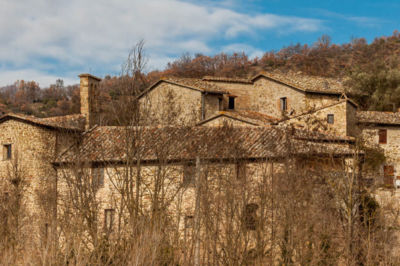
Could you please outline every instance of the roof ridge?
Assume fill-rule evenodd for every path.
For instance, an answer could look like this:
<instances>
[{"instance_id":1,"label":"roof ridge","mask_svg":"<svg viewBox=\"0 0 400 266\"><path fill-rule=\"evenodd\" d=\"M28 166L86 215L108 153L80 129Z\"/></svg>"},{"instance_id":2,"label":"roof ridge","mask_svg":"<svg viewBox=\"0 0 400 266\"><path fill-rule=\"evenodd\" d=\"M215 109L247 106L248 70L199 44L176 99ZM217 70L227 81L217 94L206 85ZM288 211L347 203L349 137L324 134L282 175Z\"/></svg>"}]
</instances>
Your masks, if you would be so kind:
<instances>
[{"instance_id":1,"label":"roof ridge","mask_svg":"<svg viewBox=\"0 0 400 266\"><path fill-rule=\"evenodd\" d=\"M254 80L262 76L275 81L286 85L299 90L306 92L314 93L331 94L341 94L344 92L337 89L330 89L332 88L322 90L320 89L310 89L306 88L301 84L297 84L290 80L290 78L286 77L291 75L287 74L281 74L285 77L278 77L279 74L269 73L265 71L261 71L261 72L255 75L251 78L251 81L254 82ZM311 78L315 79L317 78L311 76L305 75L303 75L303 77ZM325 81L327 80L326 78Z\"/></svg>"},{"instance_id":2,"label":"roof ridge","mask_svg":"<svg viewBox=\"0 0 400 266\"><path fill-rule=\"evenodd\" d=\"M249 84L253 84L253 83L250 79L246 78L233 78L229 77L215 76L205 76L201 79L204 81L213 81L217 82L219 81L224 82L241 83Z\"/></svg>"}]
</instances>

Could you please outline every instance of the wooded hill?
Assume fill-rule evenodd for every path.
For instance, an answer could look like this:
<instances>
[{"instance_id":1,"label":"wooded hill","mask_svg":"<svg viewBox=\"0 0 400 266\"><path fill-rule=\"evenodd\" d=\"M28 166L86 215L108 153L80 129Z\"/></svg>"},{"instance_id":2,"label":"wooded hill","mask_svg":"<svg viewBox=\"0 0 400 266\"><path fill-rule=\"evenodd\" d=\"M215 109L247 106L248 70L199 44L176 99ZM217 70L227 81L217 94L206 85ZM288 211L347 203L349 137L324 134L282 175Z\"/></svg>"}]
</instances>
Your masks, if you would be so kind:
<instances>
[{"instance_id":1,"label":"wooded hill","mask_svg":"<svg viewBox=\"0 0 400 266\"><path fill-rule=\"evenodd\" d=\"M344 44L333 44L329 36L325 35L321 37L312 45L306 45L296 44L285 47L278 51L268 51L261 58L249 59L245 53L226 54L222 53L212 56L197 54L193 56L185 54L175 61L169 63L164 70L147 73L141 73L129 74L118 77L107 76L103 79L101 89L101 96L104 100L103 110L109 109L107 105L115 103L121 95L120 84L132 83L132 87L142 90L160 77L172 76L200 78L204 76L249 77L261 71L279 71L283 72L292 71L307 75L335 78L342 81L348 90L348 94L356 100L363 109L386 111L396 111L400 106L400 33L396 30L392 36L377 38L369 44L364 38L358 38ZM0 89L0 112L18 112L35 115L40 117L71 114L79 112L79 96L78 85L70 86L64 86L61 80L47 88L40 88L36 82L22 80ZM137 93L138 89L132 90L132 94Z\"/></svg>"}]
</instances>

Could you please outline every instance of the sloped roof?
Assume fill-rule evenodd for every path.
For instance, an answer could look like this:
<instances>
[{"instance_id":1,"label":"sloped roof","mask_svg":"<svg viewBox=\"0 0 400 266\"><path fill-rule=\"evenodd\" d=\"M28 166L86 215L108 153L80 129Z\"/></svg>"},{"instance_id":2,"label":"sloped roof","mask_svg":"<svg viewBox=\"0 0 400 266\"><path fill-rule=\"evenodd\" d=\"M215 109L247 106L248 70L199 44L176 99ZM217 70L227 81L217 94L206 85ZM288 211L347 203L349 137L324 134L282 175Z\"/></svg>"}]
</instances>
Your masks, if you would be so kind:
<instances>
[{"instance_id":1,"label":"sloped roof","mask_svg":"<svg viewBox=\"0 0 400 266\"><path fill-rule=\"evenodd\" d=\"M169 77L167 78L163 78L154 83L138 96L138 98L140 98L149 92L162 82L164 82L168 83L195 90L202 92L212 93L217 94L226 94L230 93L226 90L216 85L209 82L204 81L200 79L188 78L181 78Z\"/></svg>"},{"instance_id":2,"label":"sloped roof","mask_svg":"<svg viewBox=\"0 0 400 266\"><path fill-rule=\"evenodd\" d=\"M358 111L357 114L357 118L359 123L374 124L379 124L396 125L400 125L400 113L398 112L391 112L371 111Z\"/></svg>"},{"instance_id":3,"label":"sloped roof","mask_svg":"<svg viewBox=\"0 0 400 266\"><path fill-rule=\"evenodd\" d=\"M279 119L268 115L253 111L237 110L233 111L233 110L229 111L220 111L213 116L198 123L198 125L202 125L217 118L221 117L225 117L233 119L247 123L253 125L266 125L278 122L280 120Z\"/></svg>"},{"instance_id":4,"label":"sloped roof","mask_svg":"<svg viewBox=\"0 0 400 266\"><path fill-rule=\"evenodd\" d=\"M205 76L201 79L204 81L219 82L240 83L245 84L252 84L252 81L248 79L241 78L237 78L219 77L209 76Z\"/></svg>"},{"instance_id":5,"label":"sloped roof","mask_svg":"<svg viewBox=\"0 0 400 266\"><path fill-rule=\"evenodd\" d=\"M39 118L32 116L23 115L19 114L9 113L0 117L0 123L8 120L13 119L24 122L47 128L54 129L64 130L83 131L85 126L85 118L83 115L79 114L70 115L45 118Z\"/></svg>"},{"instance_id":6,"label":"sloped roof","mask_svg":"<svg viewBox=\"0 0 400 266\"><path fill-rule=\"evenodd\" d=\"M256 75L249 80L254 81L259 78L263 77L267 78L289 86L295 89L306 92L310 93L325 94L331 94L340 95L345 92L344 88L341 82L335 79L305 75L303 74L291 72L286 73L276 72L263 72Z\"/></svg>"},{"instance_id":7,"label":"sloped roof","mask_svg":"<svg viewBox=\"0 0 400 266\"><path fill-rule=\"evenodd\" d=\"M215 160L224 159L265 158L283 157L291 154L304 155L326 154L333 155L350 155L355 152L345 145L329 145L296 138L292 133L281 129L266 127L255 127L251 128L245 127L206 127L198 126L196 127L140 127L128 129L123 127L97 127L85 134L78 150L71 149L61 155L54 163L59 164L77 161L104 162L124 162L127 158L128 150L133 151L135 146L141 155L140 159L144 161L160 160L171 161L192 160L198 156L203 159L210 159Z\"/></svg>"}]
</instances>

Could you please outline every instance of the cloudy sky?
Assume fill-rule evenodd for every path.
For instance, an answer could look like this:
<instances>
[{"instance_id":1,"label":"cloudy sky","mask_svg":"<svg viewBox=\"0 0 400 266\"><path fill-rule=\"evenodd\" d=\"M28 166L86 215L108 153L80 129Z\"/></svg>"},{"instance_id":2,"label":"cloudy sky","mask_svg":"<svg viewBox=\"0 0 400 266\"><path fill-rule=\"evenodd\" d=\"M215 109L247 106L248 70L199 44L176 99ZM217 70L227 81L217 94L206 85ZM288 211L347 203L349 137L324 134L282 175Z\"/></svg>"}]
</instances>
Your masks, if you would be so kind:
<instances>
[{"instance_id":1,"label":"cloudy sky","mask_svg":"<svg viewBox=\"0 0 400 266\"><path fill-rule=\"evenodd\" d=\"M266 51L279 49L286 45L294 44L298 42L312 44L323 34L329 34L335 43L349 42L353 37L365 37L369 41L378 36L391 35L394 30L399 28L400 1L396 0L322 0L250 0L244 1L232 0L63 0L0 0L0 86L10 84L19 79L36 80L42 86L47 86L60 77L68 84L78 83L78 73L89 72L102 78L107 74L118 75L121 64L126 58L131 47L141 39L145 41L146 53L149 59L147 70L161 69L170 61L186 52L210 55L221 52L245 52L252 57L260 56Z\"/></svg>"}]
</instances>

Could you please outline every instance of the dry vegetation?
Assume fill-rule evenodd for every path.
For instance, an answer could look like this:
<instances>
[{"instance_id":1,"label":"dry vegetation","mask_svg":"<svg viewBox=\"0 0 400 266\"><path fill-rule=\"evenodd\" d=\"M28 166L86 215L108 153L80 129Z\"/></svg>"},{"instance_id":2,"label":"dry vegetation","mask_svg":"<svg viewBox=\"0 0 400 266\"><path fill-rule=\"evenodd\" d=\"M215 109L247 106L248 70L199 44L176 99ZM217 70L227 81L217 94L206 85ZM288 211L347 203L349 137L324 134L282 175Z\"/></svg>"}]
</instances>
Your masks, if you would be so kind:
<instances>
[{"instance_id":1,"label":"dry vegetation","mask_svg":"<svg viewBox=\"0 0 400 266\"><path fill-rule=\"evenodd\" d=\"M379 206L365 185L359 167L362 160L356 152L351 161L330 157L321 158L305 157L299 160L288 153L278 161L265 158L259 162L263 167L256 169L231 166L241 165L242 153L236 146L225 143L231 133L229 126L222 128L220 138L213 139L216 149L230 155L228 161L216 160L212 161L206 156L193 150L191 173L192 179L186 183L173 178L177 169L168 164L169 151L166 143L156 143L150 147L156 154L154 171L149 172L144 163L145 148L140 144L144 134L142 124L152 118L145 112L140 112L134 96L146 85L150 74L146 77L141 74L145 63L141 57L143 44L138 44L124 67L121 78L103 80L104 87L119 89L103 90L102 95L109 98L112 104L104 107L109 113L101 118L104 123L118 125L124 128L124 155L119 164L108 165L106 172L115 194L111 197L116 210L107 213L101 208L102 202L97 195L100 180L93 179L93 173L86 168L91 165L77 154L72 166L59 176L59 182L63 184L63 193L59 193L57 215L53 215L54 201L54 187L50 181L35 192L35 197L39 198L40 208L51 210L45 226L36 233L26 203L26 176L16 160L10 168L8 178L1 181L0 214L0 263L10 265L184 265L398 265L400 261L393 247L396 240L397 217L398 209L394 206ZM227 61L243 66L234 69L246 69L246 64L259 64L263 67L272 67L281 63L269 63L271 54L267 54L255 63L249 63L247 58L235 55ZM346 47L331 46L324 38L316 51L331 51L337 55ZM193 210L191 215L186 214L184 194L192 190ZM294 58L302 56L309 58L314 52L305 53L306 47L299 52L293 53L283 62L296 62ZM185 75L173 70L179 65L185 70L183 62L174 62L165 73ZM185 62L189 64L208 57L198 56ZM358 40L353 46L372 47ZM400 39L397 34L383 42ZM282 56L277 52L273 57L278 62ZM170 141L180 140L182 136L176 135ZM304 161L313 161L312 167L305 165ZM104 215L109 215L108 222L104 222ZM201 74L227 74L214 72ZM303 70L302 65L292 63Z\"/></svg>"},{"instance_id":2,"label":"dry vegetation","mask_svg":"<svg viewBox=\"0 0 400 266\"><path fill-rule=\"evenodd\" d=\"M266 158L256 162L243 161L243 151L228 143L232 130L228 127L222 129L213 149L205 152L193 152L190 171L191 179L184 182L176 176L182 171L167 160L174 142L183 138L178 134L167 140L173 143L159 142L150 145L157 155L151 168L145 162L146 147L136 145L144 132L137 131L137 127L126 127L124 133L127 156L121 163L108 165L105 174L111 178L104 181L94 178L93 170L88 170L86 162L78 155L72 165L64 169L59 176L58 215L47 217L48 225L37 234L26 206L24 174L16 162L10 170L8 179L2 180L0 210L3 218L0 225L1 264L82 265L317 265L397 265L399 261L394 248L397 216L388 214L399 213L396 207L380 206L369 193L358 170L360 158L356 155L350 160L310 156L299 159L289 153L279 160ZM99 197L97 193L101 182L108 182L114 190L113 195ZM227 159L209 161L208 157L220 149L231 156ZM104 213L104 200L111 201L115 209L110 213ZM137 138L135 142L130 137L134 134ZM189 202L191 213L186 211ZM107 222L103 215L110 215ZM46 207L49 202L41 201Z\"/></svg>"},{"instance_id":3,"label":"dry vegetation","mask_svg":"<svg viewBox=\"0 0 400 266\"><path fill-rule=\"evenodd\" d=\"M261 58L249 59L245 53L235 53L230 55L221 53L213 56L198 54L194 56L187 54L171 63L162 71L153 71L146 74L141 73L129 73L122 71L120 76L116 77L106 76L102 82L101 96L103 100L103 110L109 110L116 99L121 96L120 83L138 83L137 92L142 90L161 77L170 76L200 78L207 76L240 77L248 77L258 73L263 70L268 71L293 72L308 75L333 78L345 81L347 87L350 93L364 109L392 111L400 106L399 90L400 84L400 68L399 64L400 38L399 31L395 31L392 36L376 38L370 45L364 38L354 39L349 43L339 45L331 43L329 36L323 35L312 46L297 44L288 46L278 51L268 51ZM0 89L0 112L20 112L41 117L79 113L79 86L64 86L61 79L49 87L40 89L36 82L21 80ZM131 61L124 66L130 68L136 63ZM145 64L145 56L140 62ZM130 57L134 57L133 52Z\"/></svg>"}]
</instances>

